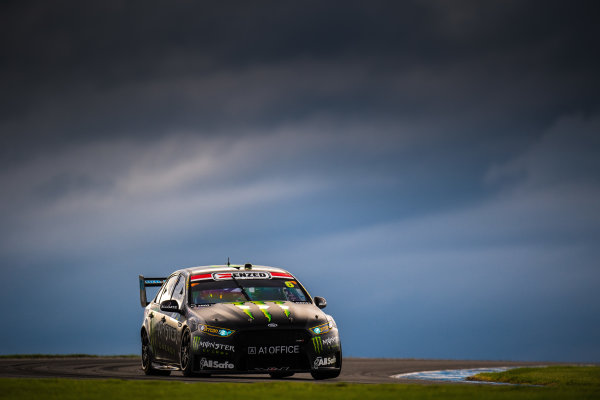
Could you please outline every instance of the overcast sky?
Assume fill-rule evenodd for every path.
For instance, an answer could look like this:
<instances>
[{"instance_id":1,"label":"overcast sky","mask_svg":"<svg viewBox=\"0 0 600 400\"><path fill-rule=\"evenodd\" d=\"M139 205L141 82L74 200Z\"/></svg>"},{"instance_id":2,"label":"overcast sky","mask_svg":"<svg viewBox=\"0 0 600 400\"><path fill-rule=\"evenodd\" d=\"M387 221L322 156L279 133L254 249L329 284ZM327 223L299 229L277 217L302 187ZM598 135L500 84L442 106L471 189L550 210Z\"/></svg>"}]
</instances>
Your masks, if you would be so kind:
<instances>
[{"instance_id":1,"label":"overcast sky","mask_svg":"<svg viewBox=\"0 0 600 400\"><path fill-rule=\"evenodd\" d=\"M470 1L362 2L140 2L14 1L0 5L0 271L3 277L0 294L13 328L0 331L0 353L138 353L141 318L136 275L167 275L179 267L231 262L281 266L296 274L313 294L328 298L328 310L338 321L346 356L591 361L600 361L600 77L598 8L594 2Z\"/></svg>"}]
</instances>

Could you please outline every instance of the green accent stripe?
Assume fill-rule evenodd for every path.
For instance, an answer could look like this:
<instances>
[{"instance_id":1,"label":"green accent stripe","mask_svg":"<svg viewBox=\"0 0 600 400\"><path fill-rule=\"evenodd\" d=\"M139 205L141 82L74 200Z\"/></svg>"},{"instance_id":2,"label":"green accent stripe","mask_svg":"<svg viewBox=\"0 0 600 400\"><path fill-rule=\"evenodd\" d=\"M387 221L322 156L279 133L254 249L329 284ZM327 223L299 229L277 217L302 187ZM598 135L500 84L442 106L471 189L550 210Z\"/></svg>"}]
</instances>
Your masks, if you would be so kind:
<instances>
[{"instance_id":1,"label":"green accent stripe","mask_svg":"<svg viewBox=\"0 0 600 400\"><path fill-rule=\"evenodd\" d=\"M249 308L245 308L241 307L238 306L243 306L246 304L243 302L234 302L233 304L239 307L241 310L253 320L254 318L254 317Z\"/></svg>"},{"instance_id":2,"label":"green accent stripe","mask_svg":"<svg viewBox=\"0 0 600 400\"><path fill-rule=\"evenodd\" d=\"M288 307L286 306L284 306L284 302L282 301L275 301L274 303L278 305L283 311L286 316L287 317L289 318L290 317L290 313Z\"/></svg>"},{"instance_id":3,"label":"green accent stripe","mask_svg":"<svg viewBox=\"0 0 600 400\"><path fill-rule=\"evenodd\" d=\"M268 319L269 323L272 319L272 317L269 312L265 309L261 309L261 310L265 316Z\"/></svg>"},{"instance_id":4,"label":"green accent stripe","mask_svg":"<svg viewBox=\"0 0 600 400\"><path fill-rule=\"evenodd\" d=\"M259 307L259 308L268 320L268 322L271 322L272 318L271 314L267 311L268 305L267 308L263 308ZM265 306L265 303L262 301L254 301L253 304L257 305L261 305Z\"/></svg>"}]
</instances>

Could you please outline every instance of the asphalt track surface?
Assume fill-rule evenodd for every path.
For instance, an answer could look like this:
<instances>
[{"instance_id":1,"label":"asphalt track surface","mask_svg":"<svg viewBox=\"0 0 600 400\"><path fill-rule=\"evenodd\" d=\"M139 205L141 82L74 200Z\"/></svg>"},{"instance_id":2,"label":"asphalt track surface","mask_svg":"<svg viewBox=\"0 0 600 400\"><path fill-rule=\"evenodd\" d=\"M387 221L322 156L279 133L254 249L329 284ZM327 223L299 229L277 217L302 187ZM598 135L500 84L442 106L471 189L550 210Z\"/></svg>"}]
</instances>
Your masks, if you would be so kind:
<instances>
[{"instance_id":1,"label":"asphalt track surface","mask_svg":"<svg viewBox=\"0 0 600 400\"><path fill-rule=\"evenodd\" d=\"M140 358L121 358L101 357L94 358L8 359L0 359L0 377L33 378L116 379L141 380L166 380L200 382L234 382L245 383L275 381L267 375L216 375L206 378L200 377L186 378L178 371L173 371L169 377L146 377L141 369ZM480 368L510 366L529 366L543 364L538 362L474 361L446 360L383 359L354 358L344 358L342 372L338 378L322 381L316 381L307 373L298 374L281 380L300 382L306 381L315 382L383 383L414 383L423 384L428 382L421 380L397 379L389 376L403 373L451 369Z\"/></svg>"}]
</instances>

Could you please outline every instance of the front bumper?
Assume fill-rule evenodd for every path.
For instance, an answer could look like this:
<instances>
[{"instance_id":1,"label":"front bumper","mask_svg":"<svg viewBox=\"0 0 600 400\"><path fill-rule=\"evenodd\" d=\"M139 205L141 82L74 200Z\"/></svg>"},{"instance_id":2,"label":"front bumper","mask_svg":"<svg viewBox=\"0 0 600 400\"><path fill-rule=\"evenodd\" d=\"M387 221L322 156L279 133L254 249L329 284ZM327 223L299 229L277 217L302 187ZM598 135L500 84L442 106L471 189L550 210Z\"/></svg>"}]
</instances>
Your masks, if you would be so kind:
<instances>
[{"instance_id":1,"label":"front bumper","mask_svg":"<svg viewBox=\"0 0 600 400\"><path fill-rule=\"evenodd\" d=\"M215 373L264 373L280 371L293 372L308 372L318 370L335 370L341 368L341 346L337 329L332 329L318 336L306 329L266 328L268 329L256 329L240 330L228 337L216 337L199 331L194 333L192 339L192 362L194 372Z\"/></svg>"}]
</instances>

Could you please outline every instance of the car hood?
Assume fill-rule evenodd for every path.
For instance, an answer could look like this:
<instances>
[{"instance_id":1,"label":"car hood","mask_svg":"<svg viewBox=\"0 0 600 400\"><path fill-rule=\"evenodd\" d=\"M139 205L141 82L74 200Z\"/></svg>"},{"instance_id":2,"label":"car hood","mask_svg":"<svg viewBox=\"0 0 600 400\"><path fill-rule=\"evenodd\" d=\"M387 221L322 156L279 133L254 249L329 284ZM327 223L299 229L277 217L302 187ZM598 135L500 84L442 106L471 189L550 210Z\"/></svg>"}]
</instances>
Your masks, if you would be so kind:
<instances>
[{"instance_id":1,"label":"car hood","mask_svg":"<svg viewBox=\"0 0 600 400\"><path fill-rule=\"evenodd\" d=\"M232 329L251 328L260 328L275 323L279 327L310 328L327 322L326 314L313 304L302 304L286 301L269 301L261 302L255 301L253 302L223 303L206 306L196 306L189 309L191 314L199 323Z\"/></svg>"}]
</instances>

